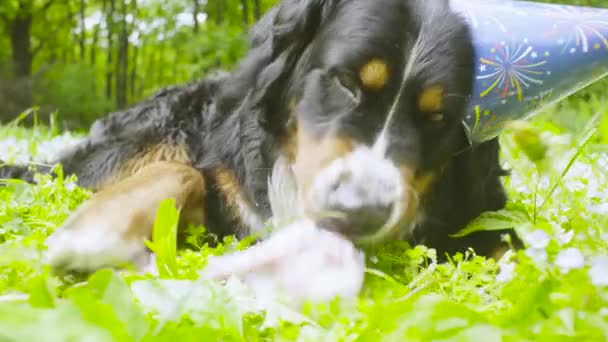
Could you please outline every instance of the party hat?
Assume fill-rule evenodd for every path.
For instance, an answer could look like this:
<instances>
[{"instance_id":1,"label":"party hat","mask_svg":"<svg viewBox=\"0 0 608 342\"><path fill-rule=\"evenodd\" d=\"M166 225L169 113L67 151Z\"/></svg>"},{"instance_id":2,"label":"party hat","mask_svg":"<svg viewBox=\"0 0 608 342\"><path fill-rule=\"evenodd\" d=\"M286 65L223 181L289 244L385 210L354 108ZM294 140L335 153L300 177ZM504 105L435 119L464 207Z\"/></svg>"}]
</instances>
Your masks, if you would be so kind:
<instances>
[{"instance_id":1,"label":"party hat","mask_svg":"<svg viewBox=\"0 0 608 342\"><path fill-rule=\"evenodd\" d=\"M465 121L472 142L481 142L497 136L508 121L528 118L548 106L580 90L608 74L608 9L539 3L523 1L461 0L451 0L451 8L466 19L471 28L476 54L474 87Z\"/></svg>"}]
</instances>

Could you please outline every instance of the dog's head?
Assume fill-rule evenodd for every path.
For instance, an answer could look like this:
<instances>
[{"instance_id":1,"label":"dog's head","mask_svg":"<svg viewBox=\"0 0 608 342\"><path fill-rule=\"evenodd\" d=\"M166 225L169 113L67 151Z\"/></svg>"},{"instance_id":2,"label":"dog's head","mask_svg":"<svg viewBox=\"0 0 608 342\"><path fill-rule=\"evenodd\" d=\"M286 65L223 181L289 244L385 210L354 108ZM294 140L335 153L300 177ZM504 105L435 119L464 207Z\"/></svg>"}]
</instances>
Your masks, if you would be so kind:
<instances>
[{"instance_id":1,"label":"dog's head","mask_svg":"<svg viewBox=\"0 0 608 342\"><path fill-rule=\"evenodd\" d=\"M338 230L358 241L377 241L412 226L416 221L422 199L443 167L466 142L462 125L463 113L472 87L473 49L466 23L449 10L448 0L285 0L268 14L252 32L252 50L235 73L255 89L250 95L252 106L263 108L260 120L268 129L283 134L283 151L292 161L299 192L300 207L305 213L313 215L327 227ZM229 89L237 94L243 90Z\"/></svg>"}]
</instances>

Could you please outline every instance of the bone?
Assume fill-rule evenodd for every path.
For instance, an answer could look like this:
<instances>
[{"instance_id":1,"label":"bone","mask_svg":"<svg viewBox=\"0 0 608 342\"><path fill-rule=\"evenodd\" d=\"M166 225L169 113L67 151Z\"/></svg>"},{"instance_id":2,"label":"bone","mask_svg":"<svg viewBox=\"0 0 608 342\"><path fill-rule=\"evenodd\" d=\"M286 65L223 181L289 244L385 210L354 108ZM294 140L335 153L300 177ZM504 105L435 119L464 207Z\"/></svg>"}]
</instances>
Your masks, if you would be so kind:
<instances>
[{"instance_id":1,"label":"bone","mask_svg":"<svg viewBox=\"0 0 608 342\"><path fill-rule=\"evenodd\" d=\"M262 299L275 299L282 295L297 305L306 301L321 302L336 298L351 299L359 294L363 284L365 269L365 255L355 247L352 242L340 234L326 230L316 225L314 221L303 216L297 205L297 189L291 167L284 159L280 158L275 165L269 183L269 197L273 211L272 226L282 228L273 230L262 241L246 250L226 255L210 257L206 266L201 275L204 279L225 280L235 277L245 282L253 291L255 295Z\"/></svg>"},{"instance_id":2,"label":"bone","mask_svg":"<svg viewBox=\"0 0 608 342\"><path fill-rule=\"evenodd\" d=\"M210 257L206 266L201 275L205 279L226 280L232 277L240 278L259 296L265 298L283 295L297 303L327 301L339 297L343 299L351 299L357 297L363 285L365 266L364 254L360 251L346 238L338 234L322 229L309 220L304 219L293 223L273 233L265 240L243 251L221 256Z\"/></svg>"}]
</instances>

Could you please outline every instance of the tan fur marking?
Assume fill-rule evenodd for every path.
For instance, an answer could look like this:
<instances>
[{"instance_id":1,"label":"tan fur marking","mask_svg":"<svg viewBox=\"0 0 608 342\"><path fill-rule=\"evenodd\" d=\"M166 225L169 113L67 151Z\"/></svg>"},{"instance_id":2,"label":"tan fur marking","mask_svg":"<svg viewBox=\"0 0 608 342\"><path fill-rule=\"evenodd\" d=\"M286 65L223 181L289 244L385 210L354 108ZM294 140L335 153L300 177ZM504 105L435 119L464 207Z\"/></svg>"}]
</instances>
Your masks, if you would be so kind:
<instances>
[{"instance_id":1,"label":"tan fur marking","mask_svg":"<svg viewBox=\"0 0 608 342\"><path fill-rule=\"evenodd\" d=\"M283 155L284 155L289 163L293 163L295 161L297 150L297 128L295 122L287 127L286 135L281 143L281 147Z\"/></svg>"},{"instance_id":2,"label":"tan fur marking","mask_svg":"<svg viewBox=\"0 0 608 342\"><path fill-rule=\"evenodd\" d=\"M421 199L429 189L435 179L434 174L428 174L420 176L416 176L416 172L415 169L409 166L401 166L400 170L405 188L406 194L400 204L405 214L403 216L403 220L406 221L410 220L416 216Z\"/></svg>"},{"instance_id":3,"label":"tan fur marking","mask_svg":"<svg viewBox=\"0 0 608 342\"><path fill-rule=\"evenodd\" d=\"M416 191L417 194L421 195L428 191L429 188L435 179L436 178L433 173L429 173L421 175L416 175L415 169L409 166L400 166L400 172L405 185Z\"/></svg>"},{"instance_id":4,"label":"tan fur marking","mask_svg":"<svg viewBox=\"0 0 608 342\"><path fill-rule=\"evenodd\" d=\"M290 117L293 117L293 113L295 110L297 103L295 98L290 98L290 100L288 102L288 109L290 113Z\"/></svg>"},{"instance_id":5,"label":"tan fur marking","mask_svg":"<svg viewBox=\"0 0 608 342\"><path fill-rule=\"evenodd\" d=\"M227 169L222 168L217 170L214 174L215 181L218 187L228 203L230 207L234 208L238 206L238 201L240 201L242 197L241 192L241 188L236 178L232 172Z\"/></svg>"},{"instance_id":6,"label":"tan fur marking","mask_svg":"<svg viewBox=\"0 0 608 342\"><path fill-rule=\"evenodd\" d=\"M322 139L317 139L300 129L296 133L297 138L295 162L293 168L297 183L305 194L316 174L333 161L353 151L355 144L350 138L340 137L333 137Z\"/></svg>"},{"instance_id":7,"label":"tan fur marking","mask_svg":"<svg viewBox=\"0 0 608 342\"><path fill-rule=\"evenodd\" d=\"M502 243L496 247L492 252L490 255L490 258L497 260L499 260L510 248L506 243Z\"/></svg>"},{"instance_id":8,"label":"tan fur marking","mask_svg":"<svg viewBox=\"0 0 608 342\"><path fill-rule=\"evenodd\" d=\"M418 177L411 183L418 194L422 194L426 193L435 179L435 175L430 174L419 177Z\"/></svg>"},{"instance_id":9,"label":"tan fur marking","mask_svg":"<svg viewBox=\"0 0 608 342\"><path fill-rule=\"evenodd\" d=\"M155 145L140 153L135 156L122 165L115 174L114 174L102 183L97 185L94 190L103 189L111 185L135 174L142 169L153 163L166 161L167 162L178 162L178 163L190 165L191 163L185 146L181 144L168 144L163 144Z\"/></svg>"},{"instance_id":10,"label":"tan fur marking","mask_svg":"<svg viewBox=\"0 0 608 342\"><path fill-rule=\"evenodd\" d=\"M250 230L249 232L254 232L262 226L264 222L262 220L252 208L250 204L243 195L242 188L232 171L231 171L226 168L220 168L215 171L213 176L215 180L216 185L223 196L232 212L234 218L238 219L239 222L245 226L241 227Z\"/></svg>"},{"instance_id":11,"label":"tan fur marking","mask_svg":"<svg viewBox=\"0 0 608 342\"><path fill-rule=\"evenodd\" d=\"M126 240L140 240L143 244L143 239L150 238L159 205L164 199L173 198L177 208L181 210L180 221L180 227L189 224L199 225L204 224L205 219L204 210L204 198L206 193L205 182L199 171L187 165L173 162L160 162L147 165L134 174L104 188L98 192L72 215L64 229L103 229L109 233L117 233Z\"/></svg>"},{"instance_id":12,"label":"tan fur marking","mask_svg":"<svg viewBox=\"0 0 608 342\"><path fill-rule=\"evenodd\" d=\"M371 90L377 91L382 89L387 83L389 78L389 72L387 64L383 61L379 59L373 59L367 63L360 69L359 76L363 86Z\"/></svg>"},{"instance_id":13,"label":"tan fur marking","mask_svg":"<svg viewBox=\"0 0 608 342\"><path fill-rule=\"evenodd\" d=\"M444 87L436 85L427 88L423 90L419 97L418 101L419 111L427 113L435 113L443 111L443 105Z\"/></svg>"}]
</instances>

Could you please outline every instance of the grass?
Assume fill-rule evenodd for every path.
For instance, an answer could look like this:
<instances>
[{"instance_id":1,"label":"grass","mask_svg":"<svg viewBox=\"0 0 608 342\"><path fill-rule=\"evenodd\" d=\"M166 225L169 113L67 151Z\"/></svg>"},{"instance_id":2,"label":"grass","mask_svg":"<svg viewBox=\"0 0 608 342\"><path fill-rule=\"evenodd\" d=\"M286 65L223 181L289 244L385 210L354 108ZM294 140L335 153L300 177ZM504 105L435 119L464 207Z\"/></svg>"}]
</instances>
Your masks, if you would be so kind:
<instances>
[{"instance_id":1,"label":"grass","mask_svg":"<svg viewBox=\"0 0 608 342\"><path fill-rule=\"evenodd\" d=\"M260 303L253 300L247 288L235 281L223 286L198 279L197 274L208 256L242 248L247 243L228 238L212 249L206 242L209 238L194 230L188 240L194 249L174 251L171 239L177 212L167 203L158 210L161 214L151 246L159 252L158 267L162 271L159 277L137 275L129 271L102 270L85 279L54 276L43 262L44 240L91 193L75 186L73 178L41 178L40 185L34 186L17 181L6 181L0 193L0 341L190 341L379 341L603 341L608 339L608 154L605 141L608 123L603 114L591 116L601 105L590 106L593 100L573 100L545 115L576 112L586 119L587 127L574 134L566 133L548 121L536 120L532 127L515 127L503 136L503 160L513 171L513 176L504 180L511 200L506 210L484 215L470 225L467 230L496 229L514 225L526 241L527 249L507 256L497 262L476 256L473 251L453 256L448 264L436 264L434 251L423 247L412 248L397 242L378 246L370 253L364 291L357 301L335 301L320 305L308 305L297 311L276 303ZM42 126L26 129L10 125L0 128L0 155L41 161L73 141L73 137Z\"/></svg>"}]
</instances>

